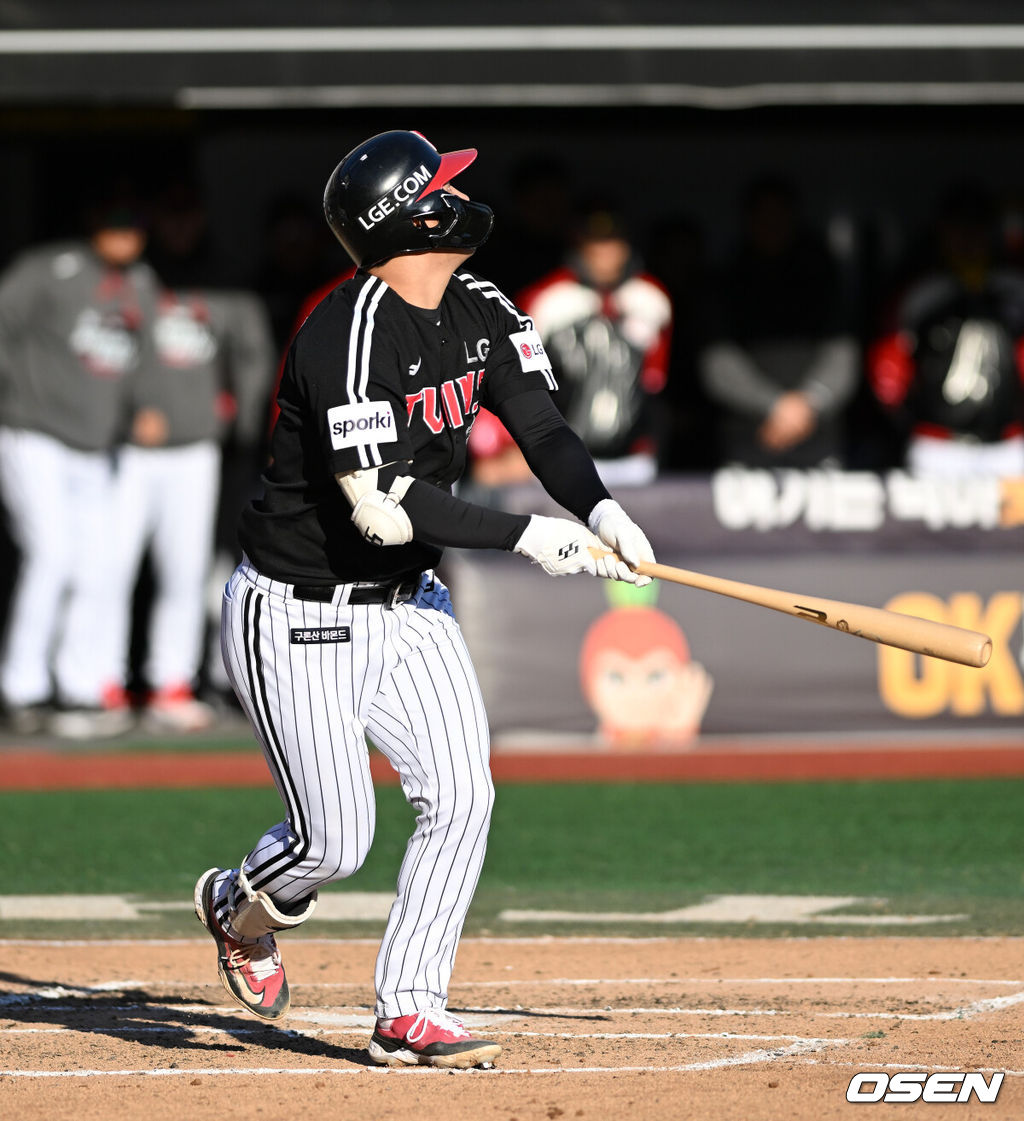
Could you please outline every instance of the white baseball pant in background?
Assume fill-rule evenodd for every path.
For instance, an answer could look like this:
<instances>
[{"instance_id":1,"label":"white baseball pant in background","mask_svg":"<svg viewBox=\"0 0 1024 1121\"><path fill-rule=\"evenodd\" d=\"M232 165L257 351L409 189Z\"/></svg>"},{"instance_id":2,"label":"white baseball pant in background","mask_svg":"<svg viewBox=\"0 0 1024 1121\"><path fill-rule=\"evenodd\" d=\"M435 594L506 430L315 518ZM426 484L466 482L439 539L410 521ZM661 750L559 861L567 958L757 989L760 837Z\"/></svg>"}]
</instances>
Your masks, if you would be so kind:
<instances>
[{"instance_id":1,"label":"white baseball pant in background","mask_svg":"<svg viewBox=\"0 0 1024 1121\"><path fill-rule=\"evenodd\" d=\"M15 707L48 701L55 683L59 699L70 706L99 706L109 663L110 629L105 614L109 573L113 488L112 457L104 452L82 452L40 432L0 428L0 488L21 557L10 614L0 684L6 703Z\"/></svg>"},{"instance_id":2,"label":"white baseball pant in background","mask_svg":"<svg viewBox=\"0 0 1024 1121\"><path fill-rule=\"evenodd\" d=\"M212 560L213 535L220 476L221 451L215 441L202 441L175 447L144 448L126 445L119 454L115 501L116 519L114 560L110 575L110 614L114 661L112 671L119 685L128 682L133 593L144 552L149 545L155 586L149 626L147 659L143 671L148 684L154 689L193 683L202 659L206 608L206 579Z\"/></svg>"},{"instance_id":3,"label":"white baseball pant in background","mask_svg":"<svg viewBox=\"0 0 1024 1121\"><path fill-rule=\"evenodd\" d=\"M366 735L379 747L399 775L406 799L419 811L399 874L397 891L376 965L377 1016L398 1017L445 1004L461 930L482 868L494 793L488 764L489 736L481 694L461 632L452 615L446 587L425 575L415 599L391 608L381 604L346 606L350 585L339 585L331 604L296 600L290 585L267 579L243 561L225 588L222 633L224 659L234 687L254 727L287 810L287 819L266 832L243 862L252 889L266 891L279 908L295 911L316 888L351 875L362 865L374 836L375 808ZM218 920L231 932L225 897L229 872L215 882L214 897Z\"/></svg>"}]
</instances>

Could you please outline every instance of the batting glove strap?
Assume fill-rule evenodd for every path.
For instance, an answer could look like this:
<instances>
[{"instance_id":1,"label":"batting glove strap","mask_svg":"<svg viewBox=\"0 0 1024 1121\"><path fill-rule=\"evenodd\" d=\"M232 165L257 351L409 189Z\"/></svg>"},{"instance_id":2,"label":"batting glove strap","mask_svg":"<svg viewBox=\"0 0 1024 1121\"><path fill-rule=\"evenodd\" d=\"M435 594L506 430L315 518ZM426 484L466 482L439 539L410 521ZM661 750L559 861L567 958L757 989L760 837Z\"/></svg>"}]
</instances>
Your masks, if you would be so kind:
<instances>
[{"instance_id":1,"label":"batting glove strap","mask_svg":"<svg viewBox=\"0 0 1024 1121\"><path fill-rule=\"evenodd\" d=\"M590 549L603 549L601 541L583 526L567 519L533 515L515 547L514 551L529 558L533 563L538 564L549 574L555 576L583 573L598 575L598 563Z\"/></svg>"},{"instance_id":2,"label":"batting glove strap","mask_svg":"<svg viewBox=\"0 0 1024 1121\"><path fill-rule=\"evenodd\" d=\"M622 560L609 556L598 559L599 575L633 583L639 587L650 583L650 577L638 575L629 566L644 562L654 562L655 558L652 547L640 527L631 520L615 499L605 499L598 503L591 512L588 521L589 527L606 547L613 550Z\"/></svg>"}]
</instances>

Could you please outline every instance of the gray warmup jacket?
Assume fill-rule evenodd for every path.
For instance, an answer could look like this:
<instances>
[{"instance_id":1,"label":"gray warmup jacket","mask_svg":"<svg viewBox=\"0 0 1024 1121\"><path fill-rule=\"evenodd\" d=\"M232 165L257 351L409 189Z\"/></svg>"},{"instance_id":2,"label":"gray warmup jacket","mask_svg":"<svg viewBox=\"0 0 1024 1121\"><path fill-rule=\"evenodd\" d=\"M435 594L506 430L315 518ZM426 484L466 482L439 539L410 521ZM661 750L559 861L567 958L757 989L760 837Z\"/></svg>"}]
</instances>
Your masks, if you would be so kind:
<instances>
[{"instance_id":1,"label":"gray warmup jacket","mask_svg":"<svg viewBox=\"0 0 1024 1121\"><path fill-rule=\"evenodd\" d=\"M123 270L105 265L84 240L34 248L17 257L0 278L0 426L43 432L78 450L103 451L112 448L125 433L129 417L131 384L139 368L152 360L151 327L159 285L151 268L141 261Z\"/></svg>"},{"instance_id":2,"label":"gray warmup jacket","mask_svg":"<svg viewBox=\"0 0 1024 1121\"><path fill-rule=\"evenodd\" d=\"M133 407L160 409L168 419L168 446L178 446L208 439L222 441L230 426L237 443L252 446L264 436L269 417L269 397L278 362L266 309L258 297L250 292L226 290L194 290L161 293L154 328L153 360L143 364L133 386ZM236 414L232 422L223 414L222 401L225 394L232 398Z\"/></svg>"}]
</instances>

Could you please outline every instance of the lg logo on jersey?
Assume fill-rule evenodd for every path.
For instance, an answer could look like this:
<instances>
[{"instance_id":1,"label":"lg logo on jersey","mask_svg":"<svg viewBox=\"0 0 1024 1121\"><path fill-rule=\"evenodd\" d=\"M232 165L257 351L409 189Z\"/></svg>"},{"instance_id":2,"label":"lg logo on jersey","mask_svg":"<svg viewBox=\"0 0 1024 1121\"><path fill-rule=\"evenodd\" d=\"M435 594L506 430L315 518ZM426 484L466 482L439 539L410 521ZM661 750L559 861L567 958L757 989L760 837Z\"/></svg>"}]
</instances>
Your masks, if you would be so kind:
<instances>
[{"instance_id":1,"label":"lg logo on jersey","mask_svg":"<svg viewBox=\"0 0 1024 1121\"><path fill-rule=\"evenodd\" d=\"M547 361L546 352L542 344L539 339L531 342L519 342L519 349L521 356L521 362L526 369L528 363L533 363L535 360L540 361L546 365Z\"/></svg>"},{"instance_id":2,"label":"lg logo on jersey","mask_svg":"<svg viewBox=\"0 0 1024 1121\"><path fill-rule=\"evenodd\" d=\"M475 354L471 354L468 341L464 341L465 358L467 366L485 362L490 351L490 341L487 337L476 340Z\"/></svg>"},{"instance_id":3,"label":"lg logo on jersey","mask_svg":"<svg viewBox=\"0 0 1024 1121\"><path fill-rule=\"evenodd\" d=\"M550 360L547 356L543 343L537 331L531 327L521 332L511 334L510 338L516 349L521 368L524 372L537 371L545 371L550 369Z\"/></svg>"}]
</instances>

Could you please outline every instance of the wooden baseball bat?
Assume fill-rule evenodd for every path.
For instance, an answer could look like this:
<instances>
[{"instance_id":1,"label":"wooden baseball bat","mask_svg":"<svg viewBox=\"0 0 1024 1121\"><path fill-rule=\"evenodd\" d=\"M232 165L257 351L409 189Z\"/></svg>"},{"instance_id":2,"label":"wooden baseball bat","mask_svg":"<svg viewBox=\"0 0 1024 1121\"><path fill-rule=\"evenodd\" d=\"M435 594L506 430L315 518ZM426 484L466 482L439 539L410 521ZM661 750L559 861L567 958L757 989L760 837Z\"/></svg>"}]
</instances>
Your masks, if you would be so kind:
<instances>
[{"instance_id":1,"label":"wooden baseball bat","mask_svg":"<svg viewBox=\"0 0 1024 1121\"><path fill-rule=\"evenodd\" d=\"M803 595L717 577L658 563L641 562L631 568L639 574L697 588L765 607L875 642L977 668L985 666L992 655L991 637L979 632L870 606ZM592 547L591 551L596 557L606 552Z\"/></svg>"}]
</instances>

